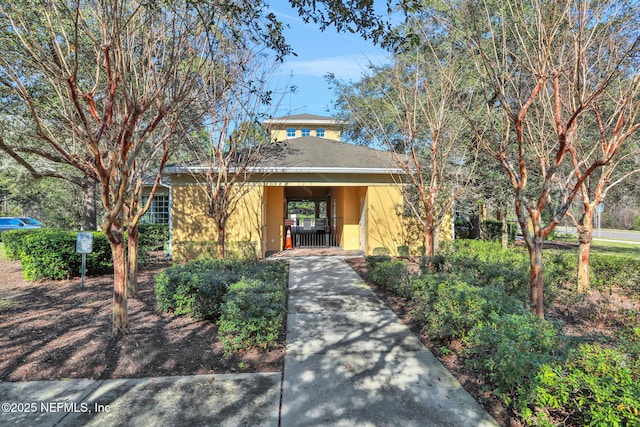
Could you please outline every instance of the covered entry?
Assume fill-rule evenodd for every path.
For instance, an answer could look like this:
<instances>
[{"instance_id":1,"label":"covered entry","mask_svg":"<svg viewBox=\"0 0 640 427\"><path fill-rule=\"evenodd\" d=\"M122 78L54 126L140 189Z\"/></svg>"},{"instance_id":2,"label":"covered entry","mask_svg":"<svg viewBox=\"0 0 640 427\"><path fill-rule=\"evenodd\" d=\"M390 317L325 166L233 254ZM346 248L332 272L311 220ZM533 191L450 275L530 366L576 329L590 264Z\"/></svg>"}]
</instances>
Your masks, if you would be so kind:
<instances>
[{"instance_id":1,"label":"covered entry","mask_svg":"<svg viewBox=\"0 0 640 427\"><path fill-rule=\"evenodd\" d=\"M289 187L285 188L286 205L284 221L285 230L290 230L294 247L298 248L313 247L340 247L342 224L342 219L335 214L336 208L335 203L332 203L332 187L313 186L315 187Z\"/></svg>"},{"instance_id":2,"label":"covered entry","mask_svg":"<svg viewBox=\"0 0 640 427\"><path fill-rule=\"evenodd\" d=\"M265 193L266 251L278 251L284 248L287 228L291 228L293 247L338 247L349 250L360 250L364 242L360 227L367 187L360 186L288 185L280 187L266 186Z\"/></svg>"}]
</instances>

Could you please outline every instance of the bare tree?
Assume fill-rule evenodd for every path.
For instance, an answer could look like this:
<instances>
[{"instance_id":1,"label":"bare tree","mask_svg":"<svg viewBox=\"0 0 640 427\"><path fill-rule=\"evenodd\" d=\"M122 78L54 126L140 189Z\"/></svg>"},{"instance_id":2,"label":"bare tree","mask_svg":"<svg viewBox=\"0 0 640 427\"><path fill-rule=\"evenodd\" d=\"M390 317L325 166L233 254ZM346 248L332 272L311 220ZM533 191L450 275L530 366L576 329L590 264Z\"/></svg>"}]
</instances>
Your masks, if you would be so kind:
<instances>
[{"instance_id":1,"label":"bare tree","mask_svg":"<svg viewBox=\"0 0 640 427\"><path fill-rule=\"evenodd\" d=\"M0 82L10 95L3 100L9 107L18 106L21 114L16 114L24 123L18 128L30 130L12 144L15 153L21 152L14 147L50 160L66 162L97 183L105 212L102 229L110 242L114 266L113 330L115 334L127 332L129 326L126 299L127 257L124 229L127 224L135 246L136 224L150 205L139 206L142 179L147 173L154 177L149 196L151 201L159 184L164 165L182 139L177 135L189 132L192 112L202 87L202 69L227 53L218 51L222 43L231 47L227 40L240 40L245 37L264 42L283 56L290 50L281 36L281 27L272 14L264 14L262 2L239 1L212 4L175 1L144 3L132 1L74 1L52 0L37 5L17 0L0 3L0 19L2 23L2 54L0 58Z\"/></svg>"},{"instance_id":2,"label":"bare tree","mask_svg":"<svg viewBox=\"0 0 640 427\"><path fill-rule=\"evenodd\" d=\"M637 3L621 1L572 1L556 2L539 0L532 3L506 1L500 4L485 2L463 2L462 6L449 4L448 20L451 31L461 31L468 39L471 54L484 85L484 105L488 127L474 127L487 150L499 161L509 178L515 193L515 210L530 256L530 302L537 316L544 317L542 245L545 239L562 219L590 176L612 162L628 140L638 129L638 78L636 65L639 44L636 25ZM598 139L583 138L584 121L589 117L608 126ZM551 214L546 219L543 214L550 210Z\"/></svg>"},{"instance_id":3,"label":"bare tree","mask_svg":"<svg viewBox=\"0 0 640 427\"><path fill-rule=\"evenodd\" d=\"M339 99L338 105L352 121L351 133L356 138L371 144L376 144L393 153L394 163L404 171L404 178L409 185L405 205L421 226L426 255L433 256L436 251L437 236L445 218L450 218L454 201L465 188L473 173L476 157L473 145L473 135L458 108L467 108L467 95L462 88L468 69L461 65L461 57L456 58L457 53L453 44L445 40L435 40L428 35L431 27L420 18L409 22L414 43L403 47L402 52L395 53L393 66L377 68L372 67L372 74L351 85L343 85L333 79Z\"/></svg>"},{"instance_id":4,"label":"bare tree","mask_svg":"<svg viewBox=\"0 0 640 427\"><path fill-rule=\"evenodd\" d=\"M124 2L76 2L50 1L44 6L29 7L19 2L5 2L0 7L0 17L12 29L4 35L5 49L10 49L9 55L0 57L2 83L11 90L11 95L16 102L26 107L25 126L29 131L22 139L22 148L29 144L29 152L54 161L63 161L98 183L105 214L102 229L110 242L114 265L113 328L115 334L126 332L129 326L126 297L125 205L133 193L133 182L153 159L157 159L159 174L172 149L171 142L182 112L191 103L197 82L197 72L206 55L204 42L197 37L198 28L187 8L174 4L171 9L146 7L140 4ZM48 102L41 95L54 97L55 103ZM150 191L152 196L157 188L157 181Z\"/></svg>"},{"instance_id":5,"label":"bare tree","mask_svg":"<svg viewBox=\"0 0 640 427\"><path fill-rule=\"evenodd\" d=\"M267 117L265 112L277 106L273 91L270 87L270 79L278 61L258 46L247 44L236 44L235 51L223 60L210 65L203 74L202 108L204 115L202 131L190 137L190 151L198 165L189 169L192 175L207 196L209 208L208 214L215 222L217 234L217 256L224 259L226 255L226 236L227 224L243 197L255 187L251 179L254 170L263 158L267 147L273 149L267 133L261 126L262 119Z\"/></svg>"},{"instance_id":6,"label":"bare tree","mask_svg":"<svg viewBox=\"0 0 640 427\"><path fill-rule=\"evenodd\" d=\"M577 292L586 294L590 285L590 252L593 235L593 218L596 208L604 202L608 193L617 186L640 173L640 147L637 140L628 142L622 151L617 152L610 162L583 182L577 198L581 206L581 215L577 218L569 212L567 212L577 229L579 238ZM617 125L613 123L598 123L597 129L603 143L598 144L599 150L605 150L610 144L609 139L613 137L616 132L610 127ZM638 115L639 109L631 113ZM636 101L636 106L640 105Z\"/></svg>"}]
</instances>

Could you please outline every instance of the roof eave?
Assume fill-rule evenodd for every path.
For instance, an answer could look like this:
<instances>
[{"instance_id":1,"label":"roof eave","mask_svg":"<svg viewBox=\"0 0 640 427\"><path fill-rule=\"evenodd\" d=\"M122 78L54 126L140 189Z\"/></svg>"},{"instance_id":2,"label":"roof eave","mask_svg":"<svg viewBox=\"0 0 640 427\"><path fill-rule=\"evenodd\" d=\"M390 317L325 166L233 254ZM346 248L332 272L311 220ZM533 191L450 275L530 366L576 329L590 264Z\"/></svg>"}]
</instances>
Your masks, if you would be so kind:
<instances>
[{"instance_id":1,"label":"roof eave","mask_svg":"<svg viewBox=\"0 0 640 427\"><path fill-rule=\"evenodd\" d=\"M379 168L357 168L335 167L282 167L272 166L274 167L257 166L245 169L247 173L282 174L309 174L313 173L332 174L365 174L369 175L376 174L385 174L402 175L406 173L402 168L377 167ZM165 170L167 174L199 174L208 172L211 168L204 166L189 167L185 166L167 167ZM234 168L230 168L229 173L235 173Z\"/></svg>"}]
</instances>

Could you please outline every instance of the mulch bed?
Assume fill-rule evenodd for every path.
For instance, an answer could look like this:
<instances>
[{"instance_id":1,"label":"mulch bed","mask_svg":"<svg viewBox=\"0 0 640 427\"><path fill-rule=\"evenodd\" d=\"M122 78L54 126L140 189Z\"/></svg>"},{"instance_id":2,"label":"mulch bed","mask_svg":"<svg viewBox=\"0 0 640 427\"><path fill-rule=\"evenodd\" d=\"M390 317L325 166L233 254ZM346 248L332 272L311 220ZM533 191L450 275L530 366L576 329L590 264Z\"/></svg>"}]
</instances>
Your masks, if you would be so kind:
<instances>
[{"instance_id":1,"label":"mulch bed","mask_svg":"<svg viewBox=\"0 0 640 427\"><path fill-rule=\"evenodd\" d=\"M284 345L267 352L250 351L225 357L214 322L197 320L182 316L175 317L157 310L153 286L155 276L169 265L165 262L150 264L141 270L139 279L140 291L138 298L128 299L130 334L115 338L111 332L113 287L111 276L86 277L85 288L81 289L80 280L29 282L23 280L19 262L0 260L0 376L0 381L56 380L70 378L101 379L220 373L263 372L282 371L284 357Z\"/></svg>"}]
</instances>

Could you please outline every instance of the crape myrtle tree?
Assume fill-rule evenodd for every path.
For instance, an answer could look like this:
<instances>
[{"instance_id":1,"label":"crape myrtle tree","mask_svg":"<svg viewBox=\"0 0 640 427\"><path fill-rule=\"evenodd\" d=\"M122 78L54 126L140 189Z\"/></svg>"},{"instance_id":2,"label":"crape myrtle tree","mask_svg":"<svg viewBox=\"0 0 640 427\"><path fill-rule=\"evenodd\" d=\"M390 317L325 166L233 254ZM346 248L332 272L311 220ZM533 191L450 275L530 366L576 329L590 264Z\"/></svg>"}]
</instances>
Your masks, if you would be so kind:
<instances>
[{"instance_id":1,"label":"crape myrtle tree","mask_svg":"<svg viewBox=\"0 0 640 427\"><path fill-rule=\"evenodd\" d=\"M344 116L352 121L348 132L355 140L379 146L393 153L394 164L405 172L403 178L408 183L404 206L419 224L422 231L425 254L432 257L437 250L438 234L445 218L450 218L454 200L462 193L473 174L476 150L473 146L473 135L458 108L468 108L469 92L467 68L463 63L464 59L450 39L429 37L430 32L437 31L438 24L417 17L406 24L412 31L411 43L398 47L391 66L370 67L370 73L356 83L344 84L329 76L338 98L336 105Z\"/></svg>"},{"instance_id":2,"label":"crape myrtle tree","mask_svg":"<svg viewBox=\"0 0 640 427\"><path fill-rule=\"evenodd\" d=\"M515 196L515 210L530 256L530 302L537 316L544 317L542 246L544 241L566 214L572 202L581 191L590 177L612 163L638 128L637 68L631 72L638 53L638 29L633 23L638 11L636 3L600 1L537 1L529 3L510 1L495 3L470 1L449 3L444 7L451 31L461 31L467 38L470 56L476 64L478 77L484 86L485 124L476 123L474 127L485 148L499 161L510 180ZM589 121L599 123L598 138L591 138L587 131ZM544 211L551 211L551 215L543 216Z\"/></svg>"},{"instance_id":3,"label":"crape myrtle tree","mask_svg":"<svg viewBox=\"0 0 640 427\"><path fill-rule=\"evenodd\" d=\"M13 119L24 121L15 127L25 133L19 137L20 144L32 145L31 153L46 159L61 159L98 185L100 197L105 212L101 227L110 242L114 265L113 334L127 333L129 326L126 297L127 260L124 229L134 230L141 215L147 210L160 181L164 166L180 141L179 135L191 128L191 112L202 85L201 68L222 54L211 40L244 37L245 32L238 29L246 25L248 36L283 46L279 25L272 15L264 15L261 2L238 2L195 5L181 1L58 1L37 2L1 1L2 37L0 63L0 82L6 91L2 106L18 108ZM152 176L148 201L145 206L136 206L140 195L140 179L148 173Z\"/></svg>"},{"instance_id":4,"label":"crape myrtle tree","mask_svg":"<svg viewBox=\"0 0 640 427\"><path fill-rule=\"evenodd\" d=\"M200 100L203 113L202 129L189 136L189 150L197 165L188 169L206 195L208 203L208 215L215 221L217 240L217 257L226 258L226 233L228 220L236 210L243 197L255 187L251 179L252 173L264 156L270 142L269 136L261 125L261 120L267 117L267 112L277 106L276 94L271 86L271 78L279 60L259 45L248 43L235 43L234 51L223 60L210 64L203 73L203 87Z\"/></svg>"},{"instance_id":5,"label":"crape myrtle tree","mask_svg":"<svg viewBox=\"0 0 640 427\"><path fill-rule=\"evenodd\" d=\"M637 137L629 140L622 149L614 157L611 161L594 173L582 183L575 204L580 206L580 212L578 216L568 213L578 232L579 237L577 291L579 293L586 293L590 285L590 271L589 266L591 242L593 237L594 213L597 207L604 203L608 193L631 178L637 177L640 172L640 144ZM613 133L610 128L616 124L612 123L597 123L598 132L601 136L601 141L606 141L608 133ZM635 100L635 110L629 114L638 115L640 108L640 99ZM597 145L597 154L602 149L607 147L606 143ZM638 117L635 122L639 122Z\"/></svg>"},{"instance_id":6,"label":"crape myrtle tree","mask_svg":"<svg viewBox=\"0 0 640 427\"><path fill-rule=\"evenodd\" d=\"M11 97L26 107L23 142L38 147L30 153L39 153L41 157L64 161L98 183L105 214L101 227L111 246L114 268L113 321L113 334L128 332L129 327L126 297L127 261L124 230L126 225L125 207L133 189L132 183L153 157L159 156L159 173L171 150L171 136L180 120L180 115L195 91L196 73L205 50L193 32L196 26L185 7L158 4L150 7L130 2L73 2L54 1L36 5L16 2L3 3L0 13L5 24L9 29L4 35L3 49L10 49L10 56L1 55L2 83L11 88ZM157 181L150 191L152 196L157 186Z\"/></svg>"}]
</instances>

